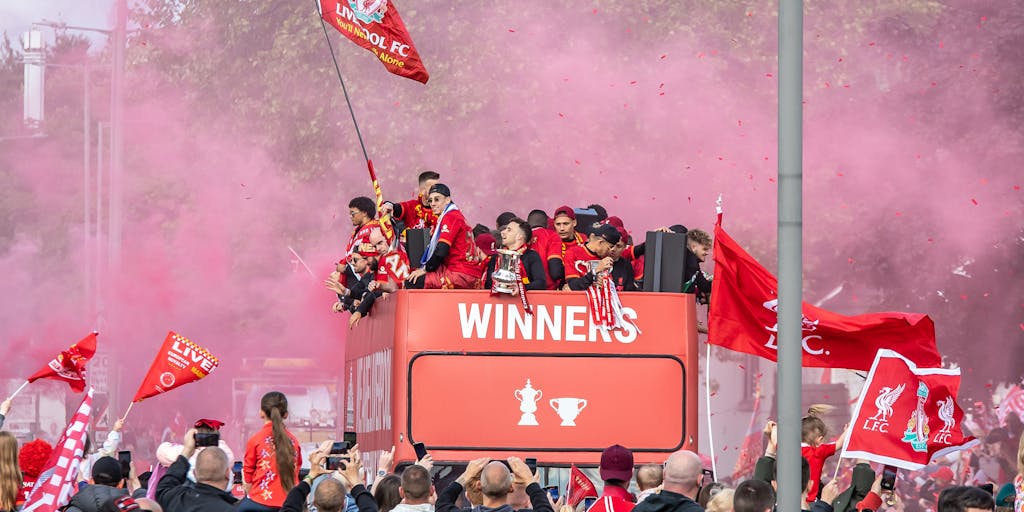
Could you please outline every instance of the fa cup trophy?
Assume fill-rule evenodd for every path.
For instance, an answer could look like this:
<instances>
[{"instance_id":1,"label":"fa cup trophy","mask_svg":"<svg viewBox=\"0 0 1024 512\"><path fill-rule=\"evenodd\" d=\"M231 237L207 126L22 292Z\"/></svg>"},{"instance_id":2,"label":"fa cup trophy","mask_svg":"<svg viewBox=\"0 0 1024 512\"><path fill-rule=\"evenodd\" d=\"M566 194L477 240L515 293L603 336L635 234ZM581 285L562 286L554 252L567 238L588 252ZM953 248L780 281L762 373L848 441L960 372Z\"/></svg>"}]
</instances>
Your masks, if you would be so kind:
<instances>
[{"instance_id":1,"label":"fa cup trophy","mask_svg":"<svg viewBox=\"0 0 1024 512\"><path fill-rule=\"evenodd\" d=\"M541 390L533 388L530 380L528 378L525 387L514 391L514 397L521 402L520 411L523 413L518 425L523 426L538 426L539 424L534 414L537 410L537 401L539 401L543 394Z\"/></svg>"},{"instance_id":2,"label":"fa cup trophy","mask_svg":"<svg viewBox=\"0 0 1024 512\"><path fill-rule=\"evenodd\" d=\"M511 251L503 249L498 249L496 255L497 259L495 269L492 274L493 285L493 292L511 294L518 288L520 280L515 273L518 268L520 255L517 251Z\"/></svg>"}]
</instances>

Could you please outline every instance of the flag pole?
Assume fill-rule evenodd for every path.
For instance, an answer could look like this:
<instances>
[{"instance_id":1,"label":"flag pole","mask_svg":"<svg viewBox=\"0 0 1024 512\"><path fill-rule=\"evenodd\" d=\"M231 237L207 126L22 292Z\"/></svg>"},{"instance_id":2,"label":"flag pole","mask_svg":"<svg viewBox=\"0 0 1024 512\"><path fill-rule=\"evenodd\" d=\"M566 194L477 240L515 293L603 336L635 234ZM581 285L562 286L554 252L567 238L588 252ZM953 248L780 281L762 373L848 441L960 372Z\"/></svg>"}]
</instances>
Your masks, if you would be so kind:
<instances>
[{"instance_id":1,"label":"flag pole","mask_svg":"<svg viewBox=\"0 0 1024 512\"><path fill-rule=\"evenodd\" d=\"M135 402L134 401L129 404L129 405L123 416L119 419L122 421L126 420L133 407Z\"/></svg>"},{"instance_id":2,"label":"flag pole","mask_svg":"<svg viewBox=\"0 0 1024 512\"><path fill-rule=\"evenodd\" d=\"M706 406L708 430L709 447L713 478L717 482L717 470L716 453L714 447L710 399L711 395L710 390L711 349L711 343L707 341L705 377Z\"/></svg>"},{"instance_id":3,"label":"flag pole","mask_svg":"<svg viewBox=\"0 0 1024 512\"><path fill-rule=\"evenodd\" d=\"M320 0L314 0L316 8L325 36L326 41L338 76L357 136L364 158L369 166L370 160L359 128L345 83L332 45L330 39L322 14L321 5Z\"/></svg>"},{"instance_id":4,"label":"flag pole","mask_svg":"<svg viewBox=\"0 0 1024 512\"><path fill-rule=\"evenodd\" d=\"M13 400L15 396L17 396L29 383L30 382L26 380L22 385L7 398L7 400Z\"/></svg>"}]
</instances>

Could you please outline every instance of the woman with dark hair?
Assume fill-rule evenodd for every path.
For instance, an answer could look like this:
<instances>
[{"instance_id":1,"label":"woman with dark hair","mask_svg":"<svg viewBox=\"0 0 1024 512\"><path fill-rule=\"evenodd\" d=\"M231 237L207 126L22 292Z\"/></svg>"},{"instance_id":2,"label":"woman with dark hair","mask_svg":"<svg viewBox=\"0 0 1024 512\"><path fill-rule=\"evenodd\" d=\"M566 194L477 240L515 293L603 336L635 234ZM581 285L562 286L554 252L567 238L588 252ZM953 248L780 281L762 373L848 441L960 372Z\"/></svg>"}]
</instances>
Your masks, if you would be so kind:
<instances>
[{"instance_id":1,"label":"woman with dark hair","mask_svg":"<svg viewBox=\"0 0 1024 512\"><path fill-rule=\"evenodd\" d=\"M22 481L22 474L19 467L18 458L18 441L10 432L0 432L0 511L7 512L12 512L16 510L16 503L20 493Z\"/></svg>"},{"instance_id":2,"label":"woman with dark hair","mask_svg":"<svg viewBox=\"0 0 1024 512\"><path fill-rule=\"evenodd\" d=\"M286 396L282 393L274 391L266 394L261 399L260 418L266 421L264 427L250 438L246 445L243 468L244 485L247 496L240 504L238 510L242 512L261 512L278 510L282 505L288 492L298 483L298 471L301 464L301 452L298 441L286 428L284 422L288 414Z\"/></svg>"},{"instance_id":3,"label":"woman with dark hair","mask_svg":"<svg viewBox=\"0 0 1024 512\"><path fill-rule=\"evenodd\" d=\"M378 506L379 512L389 512L397 506L402 500L399 490L401 483L401 478L393 474L389 474L379 479L375 484L373 494L376 502Z\"/></svg>"}]
</instances>

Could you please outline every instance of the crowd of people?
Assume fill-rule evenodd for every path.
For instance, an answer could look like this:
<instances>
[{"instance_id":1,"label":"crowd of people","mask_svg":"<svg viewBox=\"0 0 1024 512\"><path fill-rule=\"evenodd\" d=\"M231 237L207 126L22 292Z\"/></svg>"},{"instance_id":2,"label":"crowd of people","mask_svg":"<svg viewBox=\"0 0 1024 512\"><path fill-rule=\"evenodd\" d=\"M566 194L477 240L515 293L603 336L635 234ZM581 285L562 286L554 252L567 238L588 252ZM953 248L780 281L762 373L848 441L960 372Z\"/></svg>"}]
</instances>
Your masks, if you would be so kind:
<instances>
[{"instance_id":1,"label":"crowd of people","mask_svg":"<svg viewBox=\"0 0 1024 512\"><path fill-rule=\"evenodd\" d=\"M367 197L355 197L348 204L353 231L341 260L324 285L338 296L333 310L351 312L349 323L352 327L368 314L377 299L398 289L489 289L495 292L501 284L509 287L513 296L533 290L584 290L592 287L613 286L618 292L643 290L645 242L636 243L620 218L610 215L602 205L592 204L585 208L557 207L551 216L543 209L534 209L525 217L512 212L502 212L496 219L494 229L480 224L471 226L453 199L453 193L436 172L429 171L419 174L417 197L403 202L384 202L379 210L375 201ZM707 232L677 224L657 230L685 235L687 256L683 262L685 287L706 302L711 290L710 277L699 269L712 249L712 239ZM503 254L512 258L514 279L494 278ZM424 236L423 255L414 262L408 256L412 237Z\"/></svg>"},{"instance_id":2,"label":"crowd of people","mask_svg":"<svg viewBox=\"0 0 1024 512\"><path fill-rule=\"evenodd\" d=\"M520 509L541 512L676 512L714 511L767 512L775 511L777 424L768 421L764 430L764 448L751 477L728 486L715 480L700 455L684 450L669 454L663 464L635 465L633 452L616 444L603 451L598 470L603 486L567 488L541 485L541 473L517 457L446 463L452 470L442 480L429 453L414 463L395 466L394 448L380 457L375 473L364 467L358 444L324 441L303 458L301 445L288 429L288 400L281 392L269 392L262 397L258 412L265 424L247 440L240 461L233 462L233 451L219 436L224 423L209 419L198 419L177 443L164 442L156 449L156 464L141 474L117 457L124 422L118 422L98 449L87 446L78 471L79 484L62 511L89 512L140 510L194 511L445 512L512 512ZM834 456L846 432L829 441L821 410L814 408L802 421L802 510L817 512L883 511L961 512L986 510L1019 511L1024 505L1024 427L1015 414L991 430L982 449L957 455L960 466L943 459L922 478L905 476L886 482L886 474L862 459L834 479L823 473L826 460ZM35 439L20 446L13 434L0 430L0 511L20 510L54 449L45 440ZM0 403L0 428L11 407L10 400ZM967 420L968 428L983 428L981 415ZM971 475L959 479L954 472Z\"/></svg>"}]
</instances>

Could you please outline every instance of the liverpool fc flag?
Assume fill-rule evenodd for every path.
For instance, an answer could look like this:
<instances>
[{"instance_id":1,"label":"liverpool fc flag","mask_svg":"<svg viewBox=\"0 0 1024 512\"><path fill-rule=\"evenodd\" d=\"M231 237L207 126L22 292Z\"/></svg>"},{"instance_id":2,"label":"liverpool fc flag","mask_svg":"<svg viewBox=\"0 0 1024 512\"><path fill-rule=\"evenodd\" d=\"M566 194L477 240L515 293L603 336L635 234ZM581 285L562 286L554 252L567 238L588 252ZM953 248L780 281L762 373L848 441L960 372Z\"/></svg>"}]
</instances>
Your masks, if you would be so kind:
<instances>
[{"instance_id":1,"label":"liverpool fc flag","mask_svg":"<svg viewBox=\"0 0 1024 512\"><path fill-rule=\"evenodd\" d=\"M45 378L64 381L68 383L74 392L81 392L85 390L86 364L95 353L97 348L97 331L88 335L59 354L45 366L27 379L29 383Z\"/></svg>"},{"instance_id":2,"label":"liverpool fc flag","mask_svg":"<svg viewBox=\"0 0 1024 512\"><path fill-rule=\"evenodd\" d=\"M933 459L971 446L978 442L972 437L965 436L961 428L964 413L956 401L960 380L960 369L921 368L898 353L890 350L879 350L874 361L855 410L842 457L861 458L910 470L918 470L930 463Z\"/></svg>"},{"instance_id":3,"label":"liverpool fc flag","mask_svg":"<svg viewBox=\"0 0 1024 512\"><path fill-rule=\"evenodd\" d=\"M424 83L428 81L429 75L420 59L409 34L392 0L319 0L321 17L354 43L371 52L379 59L389 72Z\"/></svg>"},{"instance_id":4,"label":"liverpool fc flag","mask_svg":"<svg viewBox=\"0 0 1024 512\"><path fill-rule=\"evenodd\" d=\"M878 349L894 349L921 367L937 367L942 362L936 346L933 321L926 315L913 313L871 313L854 316L840 315L803 302L802 309L802 346L804 367L841 368L867 371L871 366L873 356ZM709 343L777 361L777 279L736 243L722 228L720 220L715 226L714 249L715 273L709 310Z\"/></svg>"}]
</instances>

